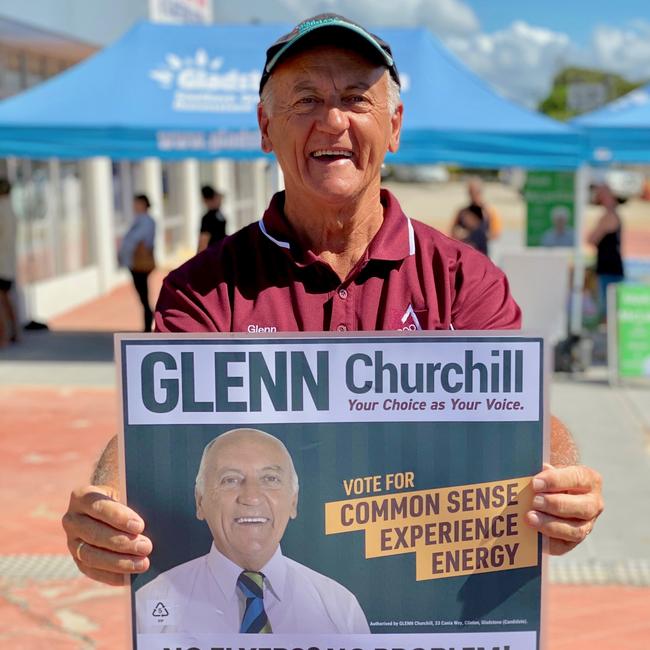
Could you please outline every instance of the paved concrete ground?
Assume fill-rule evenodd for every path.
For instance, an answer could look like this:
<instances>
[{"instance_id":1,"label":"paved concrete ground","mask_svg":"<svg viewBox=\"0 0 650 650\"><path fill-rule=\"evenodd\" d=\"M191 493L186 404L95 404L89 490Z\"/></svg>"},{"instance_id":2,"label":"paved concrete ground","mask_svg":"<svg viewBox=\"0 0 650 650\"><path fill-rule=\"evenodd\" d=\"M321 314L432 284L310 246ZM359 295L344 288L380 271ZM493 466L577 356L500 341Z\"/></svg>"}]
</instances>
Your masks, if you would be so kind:
<instances>
[{"instance_id":1,"label":"paved concrete ground","mask_svg":"<svg viewBox=\"0 0 650 650\"><path fill-rule=\"evenodd\" d=\"M53 331L29 333L22 344L0 352L0 490L4 511L0 550L0 641L15 650L55 649L128 648L124 589L107 588L81 577L68 557L59 521L71 489L85 482L104 443L115 430L117 418L111 331L138 331L140 324L139 308L131 286L122 286L104 298L51 321ZM582 546L564 558L551 558L547 608L548 649L557 650L646 650L650 649L650 394L647 389L608 386L602 368L574 377L555 375L552 384L552 410L570 426L581 448L584 462L600 469L605 479L606 510L594 532ZM518 236L514 228L506 236L514 240Z\"/></svg>"}]
</instances>

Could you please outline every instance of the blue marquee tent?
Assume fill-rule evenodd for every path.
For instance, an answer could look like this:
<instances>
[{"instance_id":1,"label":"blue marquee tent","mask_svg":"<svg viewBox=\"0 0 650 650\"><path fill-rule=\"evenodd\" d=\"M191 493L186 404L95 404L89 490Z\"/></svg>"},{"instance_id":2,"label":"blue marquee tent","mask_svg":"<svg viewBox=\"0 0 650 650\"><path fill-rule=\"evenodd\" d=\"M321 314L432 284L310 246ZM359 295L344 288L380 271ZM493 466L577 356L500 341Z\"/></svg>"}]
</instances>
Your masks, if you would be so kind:
<instances>
[{"instance_id":1,"label":"blue marquee tent","mask_svg":"<svg viewBox=\"0 0 650 650\"><path fill-rule=\"evenodd\" d=\"M136 159L151 156L169 159L226 157L247 158L260 156L256 117L257 89L266 46L290 28L281 25L175 26L139 22L117 42L77 66L31 90L0 103L0 156L80 158L99 155L120 159ZM425 29L381 29L380 34L391 44L402 76L405 119L400 152L392 157L392 162L418 163L447 162L486 167L514 165L547 168L575 168L583 159L583 139L577 130L511 103L494 92L454 58Z\"/></svg>"},{"instance_id":2,"label":"blue marquee tent","mask_svg":"<svg viewBox=\"0 0 650 650\"><path fill-rule=\"evenodd\" d=\"M592 160L599 162L650 163L650 83L644 87L637 89L601 108L574 119L572 123L586 131Z\"/></svg>"}]
</instances>

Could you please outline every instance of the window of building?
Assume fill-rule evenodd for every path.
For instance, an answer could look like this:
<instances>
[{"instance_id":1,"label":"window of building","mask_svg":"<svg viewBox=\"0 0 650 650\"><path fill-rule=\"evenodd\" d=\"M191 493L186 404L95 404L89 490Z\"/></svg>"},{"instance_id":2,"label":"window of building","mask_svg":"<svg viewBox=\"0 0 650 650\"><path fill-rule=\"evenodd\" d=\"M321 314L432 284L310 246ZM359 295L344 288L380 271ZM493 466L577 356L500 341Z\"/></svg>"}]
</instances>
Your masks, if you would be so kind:
<instances>
[{"instance_id":1,"label":"window of building","mask_svg":"<svg viewBox=\"0 0 650 650\"><path fill-rule=\"evenodd\" d=\"M23 284L29 284L83 269L93 264L95 260L93 237L89 220L84 217L81 183L77 162L62 162L57 160L41 161L18 159L15 164L12 192L12 200L18 219L18 279Z\"/></svg>"}]
</instances>

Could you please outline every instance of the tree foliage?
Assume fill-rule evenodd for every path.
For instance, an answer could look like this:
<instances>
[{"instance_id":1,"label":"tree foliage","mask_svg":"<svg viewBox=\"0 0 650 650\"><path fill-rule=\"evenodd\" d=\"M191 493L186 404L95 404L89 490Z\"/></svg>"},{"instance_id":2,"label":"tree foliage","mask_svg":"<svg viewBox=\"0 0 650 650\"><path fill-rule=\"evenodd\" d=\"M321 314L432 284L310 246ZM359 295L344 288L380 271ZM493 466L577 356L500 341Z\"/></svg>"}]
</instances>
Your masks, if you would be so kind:
<instances>
[{"instance_id":1,"label":"tree foliage","mask_svg":"<svg viewBox=\"0 0 650 650\"><path fill-rule=\"evenodd\" d=\"M538 110L556 119L565 121L575 116L579 113L571 110L568 105L569 85L576 83L600 83L604 85L606 92L606 102L609 102L643 85L646 82L631 82L618 74L610 73L600 70L576 67L566 67L555 76L552 88L548 96L539 103Z\"/></svg>"}]
</instances>

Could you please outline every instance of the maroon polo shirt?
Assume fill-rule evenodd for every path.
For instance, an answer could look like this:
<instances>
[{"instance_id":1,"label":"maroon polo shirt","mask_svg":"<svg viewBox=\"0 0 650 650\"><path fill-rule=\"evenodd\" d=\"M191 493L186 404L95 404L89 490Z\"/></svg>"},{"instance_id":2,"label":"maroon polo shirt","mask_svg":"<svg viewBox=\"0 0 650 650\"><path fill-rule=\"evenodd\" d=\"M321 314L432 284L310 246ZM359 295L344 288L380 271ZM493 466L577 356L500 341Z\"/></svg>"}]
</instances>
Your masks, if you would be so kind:
<instances>
[{"instance_id":1,"label":"maroon polo shirt","mask_svg":"<svg viewBox=\"0 0 650 650\"><path fill-rule=\"evenodd\" d=\"M405 215L393 195L382 189L381 200L385 210L383 223L362 257L342 283L330 266L310 252L299 249L296 235L283 213L284 193L275 194L261 221L248 226L189 260L165 279L156 309L156 330L165 332L261 332L470 329L515 329L520 327L521 313L510 294L506 277L486 256Z\"/></svg>"}]
</instances>

